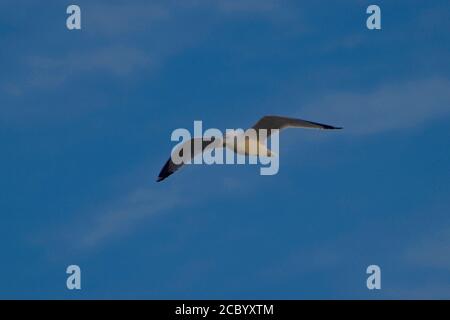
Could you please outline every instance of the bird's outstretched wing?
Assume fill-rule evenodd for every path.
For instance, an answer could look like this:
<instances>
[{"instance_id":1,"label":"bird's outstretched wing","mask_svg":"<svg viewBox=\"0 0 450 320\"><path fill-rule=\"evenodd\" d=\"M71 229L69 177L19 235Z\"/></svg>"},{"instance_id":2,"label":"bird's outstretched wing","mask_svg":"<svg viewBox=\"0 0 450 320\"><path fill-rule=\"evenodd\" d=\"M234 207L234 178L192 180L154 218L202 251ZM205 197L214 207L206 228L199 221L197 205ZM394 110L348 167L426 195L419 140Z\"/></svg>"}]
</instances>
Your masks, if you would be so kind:
<instances>
[{"instance_id":1,"label":"bird's outstretched wing","mask_svg":"<svg viewBox=\"0 0 450 320\"><path fill-rule=\"evenodd\" d=\"M173 154L178 154L180 158L183 158L183 150L187 150L191 149L190 156L190 161L196 156L204 151L207 147L212 148L217 147L220 143L219 139L213 139L209 140L201 138L195 138L187 141L180 146L174 151L172 155L167 161L161 170L157 178L157 182L161 181L171 175L181 167L183 166L184 162L177 164L172 161Z\"/></svg>"},{"instance_id":2,"label":"bird's outstretched wing","mask_svg":"<svg viewBox=\"0 0 450 320\"><path fill-rule=\"evenodd\" d=\"M290 127L308 128L325 129L342 129L341 127L337 127L329 125L305 120L293 118L278 116L272 116L268 115L270 116L265 116L260 119L253 127L258 133L259 129L265 129L268 131L268 135L272 134L272 130L277 129L279 130Z\"/></svg>"}]
</instances>

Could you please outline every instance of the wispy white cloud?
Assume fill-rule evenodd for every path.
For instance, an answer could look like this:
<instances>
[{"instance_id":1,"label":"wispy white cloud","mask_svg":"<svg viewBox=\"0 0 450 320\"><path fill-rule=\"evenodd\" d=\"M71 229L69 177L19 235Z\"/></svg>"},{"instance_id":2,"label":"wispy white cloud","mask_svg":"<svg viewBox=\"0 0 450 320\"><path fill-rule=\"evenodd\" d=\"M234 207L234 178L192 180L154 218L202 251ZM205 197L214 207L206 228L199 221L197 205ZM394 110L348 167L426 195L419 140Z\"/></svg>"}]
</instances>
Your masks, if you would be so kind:
<instances>
[{"instance_id":1,"label":"wispy white cloud","mask_svg":"<svg viewBox=\"0 0 450 320\"><path fill-rule=\"evenodd\" d=\"M279 1L271 0L223 0L221 1L216 1L215 4L219 10L230 13L243 12L273 12L281 8L281 4Z\"/></svg>"},{"instance_id":2,"label":"wispy white cloud","mask_svg":"<svg viewBox=\"0 0 450 320\"><path fill-rule=\"evenodd\" d=\"M410 242L404 245L403 249L398 255L398 263L403 269L403 276L397 277L391 285L391 287L395 287L395 291L390 292L389 296L396 299L448 299L450 296L450 288L447 281L442 281L450 271L450 257L448 253L450 252L450 228L447 220L439 222L439 226L434 224L427 230L419 234ZM422 274L418 281L415 274ZM428 212L425 216L431 215Z\"/></svg>"},{"instance_id":3,"label":"wispy white cloud","mask_svg":"<svg viewBox=\"0 0 450 320\"><path fill-rule=\"evenodd\" d=\"M146 2L108 3L88 3L85 8L86 15L84 25L85 31L94 37L104 37L113 38L134 33L138 33L145 35L158 33L163 33L165 28L163 25L169 23L176 23L174 13L169 2Z\"/></svg>"},{"instance_id":4,"label":"wispy white cloud","mask_svg":"<svg viewBox=\"0 0 450 320\"><path fill-rule=\"evenodd\" d=\"M60 85L73 76L85 74L100 70L109 72L115 76L122 76L135 72L144 71L149 72L149 66L161 65L171 56L187 48L201 40L203 35L208 33L215 25L232 14L241 12L268 13L260 18L272 20L276 16L288 11L286 7L280 6L276 1L270 0L217 1L190 0L181 2L177 1L156 1L152 2L142 1L121 4L108 2L100 3L87 3L82 6L82 31L76 31L84 35L84 47L68 47L68 50L54 50L54 53L32 53L26 52L21 59L24 64L23 76L15 83L8 79L8 85L3 84L3 88L40 88ZM5 93L17 92L4 89ZM48 29L47 33L55 31ZM42 36L48 38L48 34Z\"/></svg>"},{"instance_id":5,"label":"wispy white cloud","mask_svg":"<svg viewBox=\"0 0 450 320\"><path fill-rule=\"evenodd\" d=\"M413 244L410 248L408 248L404 254L404 260L419 268L430 268L438 270L450 271L450 227L445 229L436 231L432 233L428 233L426 238L417 240L417 243Z\"/></svg>"},{"instance_id":6,"label":"wispy white cloud","mask_svg":"<svg viewBox=\"0 0 450 320\"><path fill-rule=\"evenodd\" d=\"M149 176L143 187L136 182L137 176L148 175L147 165L144 170L140 167L130 175L129 172L114 179L113 184L121 184L128 180L123 188L122 194L110 195L107 199L99 200L94 206L80 209L72 215L69 221L59 222L56 233L54 227L43 235L34 235L32 241L40 245L46 246L50 243L57 243L81 252L97 249L121 238L127 238L131 233L140 232L139 227L151 225L153 219L164 215L179 212L191 211L195 207L202 206L205 200L212 201L217 197L223 197L224 195L241 196L254 192L250 186L252 182L237 180L232 177L225 178L213 188L204 189L204 181L195 178L195 168L183 168L179 174L184 175L175 185L169 181L164 183L157 183Z\"/></svg>"},{"instance_id":7,"label":"wispy white cloud","mask_svg":"<svg viewBox=\"0 0 450 320\"><path fill-rule=\"evenodd\" d=\"M41 88L54 87L63 84L69 77L86 73L102 71L117 76L125 76L137 70L143 70L151 68L154 64L149 54L134 48L117 46L119 47L108 47L87 51L74 53L70 53L64 56L55 57L37 56L32 56L26 59L30 72L28 76L27 82L30 86Z\"/></svg>"},{"instance_id":8,"label":"wispy white cloud","mask_svg":"<svg viewBox=\"0 0 450 320\"><path fill-rule=\"evenodd\" d=\"M58 238L58 242L62 240L65 245L69 244L76 249L82 250L95 248L121 235L125 235L133 230L142 223L146 222L157 215L162 214L170 210L186 204L186 202L182 195L175 192L166 193L151 187L139 188L130 192L122 197L102 204L77 216L77 220L63 227L63 233L54 234L52 237Z\"/></svg>"},{"instance_id":9,"label":"wispy white cloud","mask_svg":"<svg viewBox=\"0 0 450 320\"><path fill-rule=\"evenodd\" d=\"M371 134L404 129L418 126L450 114L450 81L442 78L430 78L394 83L387 83L367 92L337 93L326 94L301 110L303 115L309 116L313 119L329 119L345 127L346 132L357 134Z\"/></svg>"}]
</instances>

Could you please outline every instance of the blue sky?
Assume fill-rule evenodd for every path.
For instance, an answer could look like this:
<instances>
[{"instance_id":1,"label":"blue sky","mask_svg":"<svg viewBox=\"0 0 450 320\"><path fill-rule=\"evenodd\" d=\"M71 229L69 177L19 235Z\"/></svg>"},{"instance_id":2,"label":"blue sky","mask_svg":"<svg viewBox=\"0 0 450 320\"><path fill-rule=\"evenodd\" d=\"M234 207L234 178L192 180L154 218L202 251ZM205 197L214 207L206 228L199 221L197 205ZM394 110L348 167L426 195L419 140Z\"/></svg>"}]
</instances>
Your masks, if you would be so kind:
<instances>
[{"instance_id":1,"label":"blue sky","mask_svg":"<svg viewBox=\"0 0 450 320\"><path fill-rule=\"evenodd\" d=\"M367 1L222 1L76 1L82 12L82 31L68 31L65 26L67 1L18 1L3 0L0 4L0 220L0 297L5 298L360 298L450 298L450 59L450 14L448 1L376 1L382 11L382 31L369 31L365 26ZM260 176L257 166L189 166L159 184L154 181L174 145L169 136L175 128L192 128L194 120L203 120L205 128L247 128L265 113L293 116L345 127L341 132L288 130L280 136L280 172L274 176ZM82 291L66 290L66 266L77 263L82 269ZM372 263L382 267L382 290L367 291L365 269Z\"/></svg>"}]
</instances>

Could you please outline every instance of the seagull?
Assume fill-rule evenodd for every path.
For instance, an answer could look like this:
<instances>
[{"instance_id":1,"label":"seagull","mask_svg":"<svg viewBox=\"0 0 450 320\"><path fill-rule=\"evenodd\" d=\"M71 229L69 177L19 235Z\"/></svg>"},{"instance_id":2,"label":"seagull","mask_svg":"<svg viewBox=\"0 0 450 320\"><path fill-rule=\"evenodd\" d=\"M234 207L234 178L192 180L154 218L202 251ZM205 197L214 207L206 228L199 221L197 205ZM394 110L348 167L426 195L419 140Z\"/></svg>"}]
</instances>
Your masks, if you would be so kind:
<instances>
[{"instance_id":1,"label":"seagull","mask_svg":"<svg viewBox=\"0 0 450 320\"><path fill-rule=\"evenodd\" d=\"M190 161L199 154L210 148L229 148L238 154L258 156L276 156L272 151L266 148L264 141L260 141L260 134L255 135L257 139L247 138L240 143L236 143L236 134L226 134L220 139L213 139L194 138L187 141L177 148L174 152L174 154L178 153L181 158L185 148L191 148ZM261 118L255 125L248 129L254 129L258 134L261 129L267 130L267 137L271 136L274 130L280 130L286 128L300 128L323 129L329 130L342 129L342 127L337 127L329 125L300 119L286 117L273 115L268 115ZM172 160L171 156L161 170L157 178L157 182L164 180L178 170L185 163L175 164ZM198 145L202 148L193 148Z\"/></svg>"}]
</instances>

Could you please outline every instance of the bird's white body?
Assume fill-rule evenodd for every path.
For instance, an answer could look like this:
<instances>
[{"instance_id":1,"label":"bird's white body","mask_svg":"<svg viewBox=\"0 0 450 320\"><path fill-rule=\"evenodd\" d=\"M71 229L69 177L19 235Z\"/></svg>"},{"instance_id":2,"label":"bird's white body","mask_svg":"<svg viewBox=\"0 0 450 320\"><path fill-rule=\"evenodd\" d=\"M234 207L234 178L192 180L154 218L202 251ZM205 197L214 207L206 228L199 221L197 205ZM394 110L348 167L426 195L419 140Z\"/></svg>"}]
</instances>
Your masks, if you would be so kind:
<instances>
[{"instance_id":1,"label":"bird's white body","mask_svg":"<svg viewBox=\"0 0 450 320\"><path fill-rule=\"evenodd\" d=\"M229 134L225 135L224 140L224 146L238 154L253 156L274 156L275 154L268 149L265 143L263 143L260 139L250 136L243 134Z\"/></svg>"},{"instance_id":2,"label":"bird's white body","mask_svg":"<svg viewBox=\"0 0 450 320\"><path fill-rule=\"evenodd\" d=\"M261 118L255 125L244 132L242 129L229 131L223 136L212 139L195 138L185 141L182 145L178 146L161 170L156 181L161 181L168 177L181 167L185 163L191 163L191 161L196 155L201 154L206 150L211 151L211 149L223 148L227 148L238 154L243 155L263 157L274 157L269 160L275 160L278 158L276 154L267 148L266 142L268 137L272 134L276 134L281 129L290 127L299 128L332 129L340 129L342 128L305 120L278 116L272 116L268 115ZM278 172L278 161L274 171L272 167L266 168L261 168L261 174L266 175L271 175ZM278 153L278 142L274 148L273 141L273 137L270 144ZM270 169L263 173L263 169ZM194 152L185 152L186 149Z\"/></svg>"}]
</instances>

